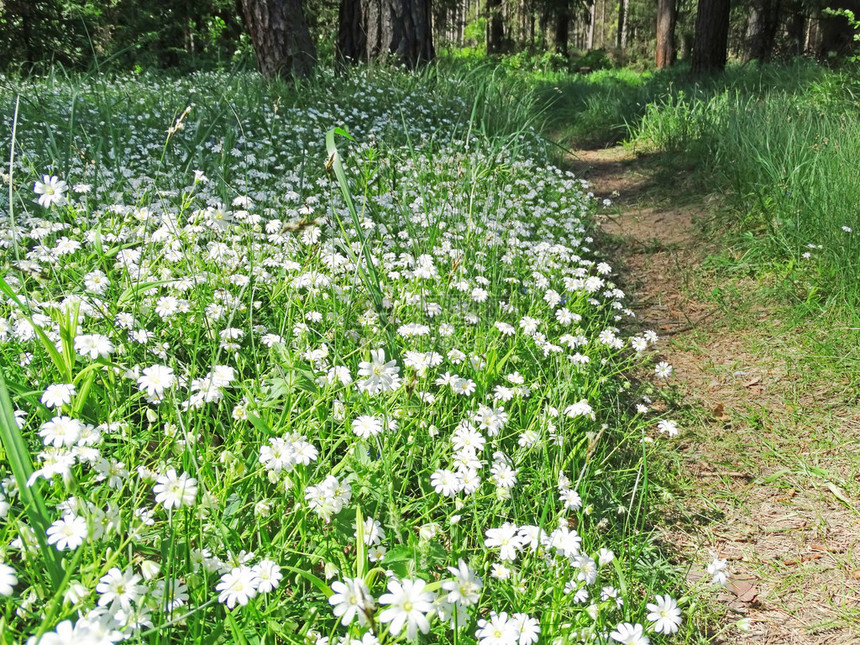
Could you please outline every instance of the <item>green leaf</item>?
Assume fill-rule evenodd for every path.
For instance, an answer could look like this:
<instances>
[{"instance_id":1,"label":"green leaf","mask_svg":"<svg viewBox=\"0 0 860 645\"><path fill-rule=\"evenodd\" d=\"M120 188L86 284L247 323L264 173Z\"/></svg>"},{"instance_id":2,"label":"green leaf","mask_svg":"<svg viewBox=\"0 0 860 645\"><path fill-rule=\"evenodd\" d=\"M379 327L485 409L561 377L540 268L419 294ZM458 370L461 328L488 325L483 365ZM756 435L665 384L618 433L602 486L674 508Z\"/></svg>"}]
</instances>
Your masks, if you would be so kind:
<instances>
[{"instance_id":1,"label":"green leaf","mask_svg":"<svg viewBox=\"0 0 860 645\"><path fill-rule=\"evenodd\" d=\"M236 642L240 645L248 645L248 642L236 621L231 611L229 609L225 611L228 623L230 627Z\"/></svg>"},{"instance_id":2,"label":"green leaf","mask_svg":"<svg viewBox=\"0 0 860 645\"><path fill-rule=\"evenodd\" d=\"M260 417L252 413L247 413L247 418L255 428L267 436L267 437L274 436L274 433L270 426Z\"/></svg>"},{"instance_id":3,"label":"green leaf","mask_svg":"<svg viewBox=\"0 0 860 645\"><path fill-rule=\"evenodd\" d=\"M360 506L356 506L356 530L356 577L360 579L364 578L366 563L366 547L364 541L365 534L364 527L364 521Z\"/></svg>"},{"instance_id":4,"label":"green leaf","mask_svg":"<svg viewBox=\"0 0 860 645\"><path fill-rule=\"evenodd\" d=\"M295 381L295 385L297 389L313 394L317 393L318 389L314 375L310 371L300 370L295 373L296 377Z\"/></svg>"},{"instance_id":5,"label":"green leaf","mask_svg":"<svg viewBox=\"0 0 860 645\"><path fill-rule=\"evenodd\" d=\"M308 571L287 565L281 565L281 568L286 570L303 578L309 582L325 595L326 598L331 597L334 593L330 587L322 580Z\"/></svg>"},{"instance_id":6,"label":"green leaf","mask_svg":"<svg viewBox=\"0 0 860 645\"><path fill-rule=\"evenodd\" d=\"M243 498L235 494L231 494L227 499L225 508L222 514L222 519L226 519L233 515L239 510L243 503Z\"/></svg>"},{"instance_id":7,"label":"green leaf","mask_svg":"<svg viewBox=\"0 0 860 645\"><path fill-rule=\"evenodd\" d=\"M97 226L94 230L93 245L96 252L96 257L100 257L104 255L104 251L102 241L101 227Z\"/></svg>"},{"instance_id":8,"label":"green leaf","mask_svg":"<svg viewBox=\"0 0 860 645\"><path fill-rule=\"evenodd\" d=\"M424 564L423 568L425 569L430 568L447 563L448 559L447 551L439 544L435 542L429 542L423 552Z\"/></svg>"},{"instance_id":9,"label":"green leaf","mask_svg":"<svg viewBox=\"0 0 860 645\"><path fill-rule=\"evenodd\" d=\"M358 269L361 278L374 304L375 310L386 333L388 354L393 358L398 359L399 355L392 330L388 324L386 311L383 305L383 295L380 280L367 248L367 241L362 232L361 219L352 196L348 182L335 141L335 135L340 135L353 140L342 128L333 128L327 132L325 137L326 147L329 156L325 168L334 172L341 194L348 209L361 246L361 257L357 257L350 244L342 221L336 208L332 211L341 231L344 241L343 248ZM361 259L365 260L362 265Z\"/></svg>"},{"instance_id":10,"label":"green leaf","mask_svg":"<svg viewBox=\"0 0 860 645\"><path fill-rule=\"evenodd\" d=\"M77 335L80 303L75 303L74 306L64 312L58 309L51 310L51 316L57 324L60 330L60 345L64 368L71 383L71 378L76 360L76 353L74 349L74 341Z\"/></svg>"},{"instance_id":11,"label":"green leaf","mask_svg":"<svg viewBox=\"0 0 860 645\"><path fill-rule=\"evenodd\" d=\"M294 392L294 383L284 377L272 377L264 381L263 385L267 393L266 402L271 403L286 398Z\"/></svg>"},{"instance_id":12,"label":"green leaf","mask_svg":"<svg viewBox=\"0 0 860 645\"><path fill-rule=\"evenodd\" d=\"M146 291L152 288L171 283L171 280L160 280L158 281L153 281L137 283L129 287L120 294L116 304L118 308L122 308L125 303L140 292L142 291Z\"/></svg>"},{"instance_id":13,"label":"green leaf","mask_svg":"<svg viewBox=\"0 0 860 645\"><path fill-rule=\"evenodd\" d=\"M83 409L85 405L95 378L96 372L94 371L89 371L86 375L81 386L76 395L72 411L73 416L77 417Z\"/></svg>"},{"instance_id":14,"label":"green leaf","mask_svg":"<svg viewBox=\"0 0 860 645\"><path fill-rule=\"evenodd\" d=\"M412 577L417 569L416 554L415 549L407 545L400 545L388 551L382 559L382 563L389 569L393 571L401 578Z\"/></svg>"},{"instance_id":15,"label":"green leaf","mask_svg":"<svg viewBox=\"0 0 860 645\"><path fill-rule=\"evenodd\" d=\"M296 622L288 620L282 623L274 619L269 619L267 622L267 626L270 633L281 638L282 639L287 642L294 642L299 626Z\"/></svg>"}]
</instances>

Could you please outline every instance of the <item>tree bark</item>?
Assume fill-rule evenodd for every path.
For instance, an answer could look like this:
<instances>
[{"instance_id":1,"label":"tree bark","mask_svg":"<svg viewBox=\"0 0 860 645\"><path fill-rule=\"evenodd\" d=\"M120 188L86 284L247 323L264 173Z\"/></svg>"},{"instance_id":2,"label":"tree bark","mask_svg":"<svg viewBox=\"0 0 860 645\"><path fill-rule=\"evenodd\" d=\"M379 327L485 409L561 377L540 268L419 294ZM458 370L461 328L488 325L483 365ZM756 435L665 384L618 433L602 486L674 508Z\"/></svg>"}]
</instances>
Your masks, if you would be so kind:
<instances>
[{"instance_id":1,"label":"tree bark","mask_svg":"<svg viewBox=\"0 0 860 645\"><path fill-rule=\"evenodd\" d=\"M302 8L301 0L242 0L243 13L256 55L260 71L266 79L310 76L316 62L315 49Z\"/></svg>"},{"instance_id":2,"label":"tree bark","mask_svg":"<svg viewBox=\"0 0 860 645\"><path fill-rule=\"evenodd\" d=\"M435 52L432 35L432 20L430 0L341 0L339 15L339 27L337 48L339 59L344 62L356 62L388 58L411 69L434 58Z\"/></svg>"},{"instance_id":3,"label":"tree bark","mask_svg":"<svg viewBox=\"0 0 860 645\"><path fill-rule=\"evenodd\" d=\"M786 27L787 35L791 44L791 53L795 56L800 56L804 53L806 29L806 16L803 12L802 7L798 6L794 12Z\"/></svg>"},{"instance_id":4,"label":"tree bark","mask_svg":"<svg viewBox=\"0 0 860 645\"><path fill-rule=\"evenodd\" d=\"M589 6L589 20L586 50L590 52L594 49L594 40L596 16L596 0L592 0Z\"/></svg>"},{"instance_id":5,"label":"tree bark","mask_svg":"<svg viewBox=\"0 0 860 645\"><path fill-rule=\"evenodd\" d=\"M762 0L750 7L746 30L744 58L745 63L755 60L764 61L762 42L765 27L764 23L766 14L763 5L767 4L769 0Z\"/></svg>"},{"instance_id":6,"label":"tree bark","mask_svg":"<svg viewBox=\"0 0 860 645\"><path fill-rule=\"evenodd\" d=\"M556 52L566 57L568 56L569 37L570 35L569 29L571 14L569 4L567 0L562 0L557 9L555 20L554 38Z\"/></svg>"},{"instance_id":7,"label":"tree bark","mask_svg":"<svg viewBox=\"0 0 860 645\"><path fill-rule=\"evenodd\" d=\"M622 50L626 48L627 40L627 30L628 14L629 0L619 0L619 13L618 20L617 43L617 48Z\"/></svg>"},{"instance_id":8,"label":"tree bark","mask_svg":"<svg viewBox=\"0 0 860 645\"><path fill-rule=\"evenodd\" d=\"M820 11L815 10L810 17L807 33L806 46L805 48L807 52L813 52L817 57L819 53L821 44L821 37L820 24L821 18Z\"/></svg>"},{"instance_id":9,"label":"tree bark","mask_svg":"<svg viewBox=\"0 0 860 645\"><path fill-rule=\"evenodd\" d=\"M675 0L658 0L658 6L656 40L656 67L661 68L671 66L675 61L675 44L674 40L676 16Z\"/></svg>"},{"instance_id":10,"label":"tree bark","mask_svg":"<svg viewBox=\"0 0 860 645\"><path fill-rule=\"evenodd\" d=\"M688 60L691 58L694 44L694 36L691 32L686 32L681 35L680 56L683 60Z\"/></svg>"},{"instance_id":11,"label":"tree bark","mask_svg":"<svg viewBox=\"0 0 860 645\"><path fill-rule=\"evenodd\" d=\"M392 41L391 48L398 62L411 69L435 59L435 51L432 35L432 16L430 0L400 0L395 3L394 37Z\"/></svg>"},{"instance_id":12,"label":"tree bark","mask_svg":"<svg viewBox=\"0 0 860 645\"><path fill-rule=\"evenodd\" d=\"M456 42L459 47L463 47L465 34L464 33L468 3L458 0L456 11L457 20L456 21Z\"/></svg>"},{"instance_id":13,"label":"tree bark","mask_svg":"<svg viewBox=\"0 0 860 645\"><path fill-rule=\"evenodd\" d=\"M450 43L450 35L448 30L450 9L446 7L439 9L437 6L437 11L433 21L437 38L442 37L443 41Z\"/></svg>"},{"instance_id":14,"label":"tree bark","mask_svg":"<svg viewBox=\"0 0 860 645\"><path fill-rule=\"evenodd\" d=\"M487 18L486 46L487 54L498 54L503 52L504 48L504 24L502 14L502 4L501 0L487 0L486 4Z\"/></svg>"},{"instance_id":15,"label":"tree bark","mask_svg":"<svg viewBox=\"0 0 860 645\"><path fill-rule=\"evenodd\" d=\"M751 8L748 21L746 37L746 46L744 56L745 63L754 60L765 62L772 56L779 20L781 5L780 0L758 0Z\"/></svg>"},{"instance_id":16,"label":"tree bark","mask_svg":"<svg viewBox=\"0 0 860 645\"><path fill-rule=\"evenodd\" d=\"M727 60L727 48L730 8L730 0L700 0L696 17L695 38L692 60L692 73L696 75L724 71Z\"/></svg>"},{"instance_id":17,"label":"tree bark","mask_svg":"<svg viewBox=\"0 0 860 645\"><path fill-rule=\"evenodd\" d=\"M357 0L341 0L339 5L338 28L336 48L337 61L340 66L357 63L367 59L367 50L366 29L362 4Z\"/></svg>"}]
</instances>

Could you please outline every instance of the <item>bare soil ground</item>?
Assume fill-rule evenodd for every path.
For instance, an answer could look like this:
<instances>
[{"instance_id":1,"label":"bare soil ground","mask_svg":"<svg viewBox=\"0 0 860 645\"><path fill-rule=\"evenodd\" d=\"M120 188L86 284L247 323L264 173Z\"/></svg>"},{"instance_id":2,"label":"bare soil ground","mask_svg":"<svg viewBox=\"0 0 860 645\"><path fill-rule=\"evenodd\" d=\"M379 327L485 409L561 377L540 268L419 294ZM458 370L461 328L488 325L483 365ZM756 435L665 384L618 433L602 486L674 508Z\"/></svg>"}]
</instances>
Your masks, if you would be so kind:
<instances>
[{"instance_id":1,"label":"bare soil ground","mask_svg":"<svg viewBox=\"0 0 860 645\"><path fill-rule=\"evenodd\" d=\"M675 369L671 394L686 411L671 405L665 414L674 414L685 430L666 456L665 503L659 539L679 554L691 585L702 589L709 611L722 626L712 631L710 642L779 645L843 645L860 641L860 409L838 371L808 373L809 334L785 332L777 308L751 296L759 285L734 280L735 302L707 297L721 283L702 266L713 247L699 223L717 212L715 201L701 198L689 187L686 172L665 172L665 166L619 148L577 152L571 164L578 175L588 180L597 196L614 200L600 224L613 242L615 259L643 329L653 328L662 338L658 351ZM710 587L704 568L714 555L728 559L732 578L726 587ZM729 625L748 617L750 631L743 632Z\"/></svg>"}]
</instances>

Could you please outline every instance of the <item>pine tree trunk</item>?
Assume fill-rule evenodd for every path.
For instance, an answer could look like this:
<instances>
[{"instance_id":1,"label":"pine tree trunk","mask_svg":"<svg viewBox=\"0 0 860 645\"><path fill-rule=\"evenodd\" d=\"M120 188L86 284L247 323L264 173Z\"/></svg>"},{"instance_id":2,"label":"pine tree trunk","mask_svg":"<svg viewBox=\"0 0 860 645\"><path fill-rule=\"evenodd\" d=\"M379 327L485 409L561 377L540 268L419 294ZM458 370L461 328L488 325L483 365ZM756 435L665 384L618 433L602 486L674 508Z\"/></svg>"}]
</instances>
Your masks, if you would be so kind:
<instances>
[{"instance_id":1,"label":"pine tree trunk","mask_svg":"<svg viewBox=\"0 0 860 645\"><path fill-rule=\"evenodd\" d=\"M394 3L395 13L394 30L391 48L398 62L411 69L435 59L435 51L432 35L432 16L430 0L400 0Z\"/></svg>"},{"instance_id":2,"label":"pine tree trunk","mask_svg":"<svg viewBox=\"0 0 860 645\"><path fill-rule=\"evenodd\" d=\"M339 15L339 28L337 49L340 60L354 62L389 58L411 69L436 57L432 34L432 20L430 0L341 0Z\"/></svg>"},{"instance_id":3,"label":"pine tree trunk","mask_svg":"<svg viewBox=\"0 0 860 645\"><path fill-rule=\"evenodd\" d=\"M675 45L674 41L676 13L675 4L675 0L658 0L658 6L656 40L656 64L658 68L662 68L670 66L675 62Z\"/></svg>"},{"instance_id":4,"label":"pine tree trunk","mask_svg":"<svg viewBox=\"0 0 860 645\"><path fill-rule=\"evenodd\" d=\"M619 0L619 12L618 21L617 42L616 44L617 48L622 50L626 48L627 25L629 0Z\"/></svg>"},{"instance_id":5,"label":"pine tree trunk","mask_svg":"<svg viewBox=\"0 0 860 645\"><path fill-rule=\"evenodd\" d=\"M745 63L755 59L764 63L770 58L773 50L781 9L780 0L758 0L751 8L747 26L746 41L744 56Z\"/></svg>"},{"instance_id":6,"label":"pine tree trunk","mask_svg":"<svg viewBox=\"0 0 860 645\"><path fill-rule=\"evenodd\" d=\"M442 36L445 42L449 43L451 42L449 26L450 8L443 8L438 15L438 21L434 21L437 37L441 33Z\"/></svg>"},{"instance_id":7,"label":"pine tree trunk","mask_svg":"<svg viewBox=\"0 0 860 645\"><path fill-rule=\"evenodd\" d=\"M596 20L596 0L592 0L589 11L589 23L587 41L586 47L587 51L592 51L594 48L595 24Z\"/></svg>"},{"instance_id":8,"label":"pine tree trunk","mask_svg":"<svg viewBox=\"0 0 860 645\"><path fill-rule=\"evenodd\" d=\"M799 56L804 53L806 26L806 16L802 11L802 7L799 6L786 26L787 35L790 40L792 47L792 55Z\"/></svg>"},{"instance_id":9,"label":"pine tree trunk","mask_svg":"<svg viewBox=\"0 0 860 645\"><path fill-rule=\"evenodd\" d=\"M820 49L821 42L820 33L820 11L815 11L810 17L807 33L806 47L806 51L814 53L817 55Z\"/></svg>"},{"instance_id":10,"label":"pine tree trunk","mask_svg":"<svg viewBox=\"0 0 860 645\"><path fill-rule=\"evenodd\" d=\"M570 14L570 8L567 0L564 0L557 9L557 13L555 17L555 48L556 52L566 57L568 56Z\"/></svg>"},{"instance_id":11,"label":"pine tree trunk","mask_svg":"<svg viewBox=\"0 0 860 645\"><path fill-rule=\"evenodd\" d=\"M243 13L256 55L260 71L266 79L310 76L316 61L315 49L302 8L301 0L242 0Z\"/></svg>"},{"instance_id":12,"label":"pine tree trunk","mask_svg":"<svg viewBox=\"0 0 860 645\"><path fill-rule=\"evenodd\" d=\"M341 0L339 6L338 31L336 47L337 60L340 65L354 64L367 60L367 48L366 33L362 3L358 0Z\"/></svg>"},{"instance_id":13,"label":"pine tree trunk","mask_svg":"<svg viewBox=\"0 0 860 645\"><path fill-rule=\"evenodd\" d=\"M497 54L503 52L504 26L502 12L502 5L501 0L487 0L486 6L487 14L487 25L486 46L487 54Z\"/></svg>"},{"instance_id":14,"label":"pine tree trunk","mask_svg":"<svg viewBox=\"0 0 860 645\"><path fill-rule=\"evenodd\" d=\"M536 15L534 11L530 11L528 19L529 39L530 47L533 52L536 45ZM545 45L545 38L543 38L544 43Z\"/></svg>"},{"instance_id":15,"label":"pine tree trunk","mask_svg":"<svg viewBox=\"0 0 860 645\"><path fill-rule=\"evenodd\" d=\"M764 14L762 5L767 3L768 0L763 0L762 2L752 5L749 12L745 37L745 47L743 61L745 63L755 60L763 61L761 54L761 44L764 28Z\"/></svg>"},{"instance_id":16,"label":"pine tree trunk","mask_svg":"<svg viewBox=\"0 0 860 645\"><path fill-rule=\"evenodd\" d=\"M700 0L696 17L695 38L692 60L692 71L694 75L716 72L724 70L727 60L727 48L730 8L730 0Z\"/></svg>"},{"instance_id":17,"label":"pine tree trunk","mask_svg":"<svg viewBox=\"0 0 860 645\"><path fill-rule=\"evenodd\" d=\"M691 58L694 44L694 34L686 32L681 36L680 57L684 60L688 60Z\"/></svg>"},{"instance_id":18,"label":"pine tree trunk","mask_svg":"<svg viewBox=\"0 0 860 645\"><path fill-rule=\"evenodd\" d=\"M468 13L469 4L467 0L461 4L460 9L459 35L459 39L458 44L462 47L465 43L465 30Z\"/></svg>"},{"instance_id":19,"label":"pine tree trunk","mask_svg":"<svg viewBox=\"0 0 860 645\"><path fill-rule=\"evenodd\" d=\"M601 9L601 13L600 26L601 24L600 48L605 48L607 43L607 34L606 11L606 5L609 0L602 0Z\"/></svg>"}]
</instances>

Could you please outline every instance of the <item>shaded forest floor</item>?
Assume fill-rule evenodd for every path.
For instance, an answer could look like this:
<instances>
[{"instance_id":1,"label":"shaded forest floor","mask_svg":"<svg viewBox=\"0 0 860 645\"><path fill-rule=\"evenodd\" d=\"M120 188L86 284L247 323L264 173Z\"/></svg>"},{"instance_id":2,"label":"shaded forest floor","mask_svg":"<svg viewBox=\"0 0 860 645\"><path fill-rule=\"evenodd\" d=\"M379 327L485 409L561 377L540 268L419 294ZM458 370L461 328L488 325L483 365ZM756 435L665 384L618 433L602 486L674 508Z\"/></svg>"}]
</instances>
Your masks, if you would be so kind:
<instances>
[{"instance_id":1,"label":"shaded forest floor","mask_svg":"<svg viewBox=\"0 0 860 645\"><path fill-rule=\"evenodd\" d=\"M638 154L620 147L577 151L569 162L576 174L590 182L596 195L614 202L600 217L613 263L623 277L642 328L658 331L662 358L674 366L674 376L662 391L666 418L675 418L683 433L662 452L657 478L663 504L654 522L661 542L677 556L692 588L709 643L838 645L858 642L860 630L860 480L857 457L860 440L860 410L847 377L818 357L816 320L786 322L786 310L767 296L767 286L755 278L727 277L719 267L732 259L721 246L720 203L718 196L701 197L689 170L658 154ZM711 586L704 568L715 556L728 559L731 578L725 587ZM741 632L735 624L746 617L749 631Z\"/></svg>"}]
</instances>

